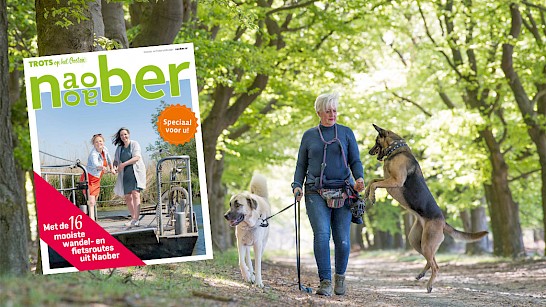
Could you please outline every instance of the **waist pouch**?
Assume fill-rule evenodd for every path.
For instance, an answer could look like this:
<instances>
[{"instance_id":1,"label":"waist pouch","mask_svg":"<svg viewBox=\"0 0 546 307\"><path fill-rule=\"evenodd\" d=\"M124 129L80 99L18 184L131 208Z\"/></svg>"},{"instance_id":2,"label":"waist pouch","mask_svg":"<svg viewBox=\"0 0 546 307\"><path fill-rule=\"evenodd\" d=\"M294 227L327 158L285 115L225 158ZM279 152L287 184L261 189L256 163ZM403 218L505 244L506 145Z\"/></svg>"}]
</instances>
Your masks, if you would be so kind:
<instances>
[{"instance_id":1,"label":"waist pouch","mask_svg":"<svg viewBox=\"0 0 546 307\"><path fill-rule=\"evenodd\" d=\"M340 208L344 206L345 202L348 197L347 193L346 192L345 193L343 188L332 189L322 188L324 189L319 189L318 192L321 196L326 202L328 207L331 208Z\"/></svg>"}]
</instances>

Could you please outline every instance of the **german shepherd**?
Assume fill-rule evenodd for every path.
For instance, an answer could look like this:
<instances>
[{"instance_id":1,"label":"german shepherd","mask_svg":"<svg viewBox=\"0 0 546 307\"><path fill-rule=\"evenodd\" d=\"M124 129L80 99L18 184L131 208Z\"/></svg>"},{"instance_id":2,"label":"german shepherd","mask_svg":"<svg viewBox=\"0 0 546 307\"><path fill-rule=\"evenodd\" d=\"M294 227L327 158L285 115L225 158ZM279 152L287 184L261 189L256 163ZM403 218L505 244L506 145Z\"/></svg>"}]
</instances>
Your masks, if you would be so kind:
<instances>
[{"instance_id":1,"label":"german shepherd","mask_svg":"<svg viewBox=\"0 0 546 307\"><path fill-rule=\"evenodd\" d=\"M404 139L391 131L383 129L373 124L378 133L375 144L369 151L370 156L377 155L378 160L384 160L384 178L372 179L365 191L364 196L370 204L375 204L375 189L380 188L386 188L388 193L404 208L414 214L416 218L408 237L410 243L413 248L425 257L427 263L423 270L417 275L416 280L421 279L429 269L433 272L427 284L428 293L432 292L432 284L438 273L439 269L435 257L438 248L444 239L444 233L448 234L455 239L471 242L476 241L487 235L487 231L472 233L461 232L446 223L444 216L427 186L419 165Z\"/></svg>"}]
</instances>

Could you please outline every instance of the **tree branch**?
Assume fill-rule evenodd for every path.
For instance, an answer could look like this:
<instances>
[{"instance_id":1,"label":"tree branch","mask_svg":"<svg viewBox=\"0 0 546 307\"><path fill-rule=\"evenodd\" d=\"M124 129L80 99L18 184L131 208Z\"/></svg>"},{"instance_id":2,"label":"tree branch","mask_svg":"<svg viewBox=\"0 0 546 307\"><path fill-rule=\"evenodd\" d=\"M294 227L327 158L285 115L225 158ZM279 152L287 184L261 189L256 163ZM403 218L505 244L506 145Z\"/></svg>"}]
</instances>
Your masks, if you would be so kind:
<instances>
[{"instance_id":1,"label":"tree branch","mask_svg":"<svg viewBox=\"0 0 546 307\"><path fill-rule=\"evenodd\" d=\"M525 15L529 21L529 23L524 19L522 17L522 21L524 25L531 33L535 39L539 47L543 47L542 39L540 35L540 32L536 23L530 10L526 10Z\"/></svg>"},{"instance_id":2,"label":"tree branch","mask_svg":"<svg viewBox=\"0 0 546 307\"><path fill-rule=\"evenodd\" d=\"M534 173L540 172L542 170L540 169L536 169L525 173L523 173L518 176L514 177L510 179L509 178L509 182L517 181L518 180L523 178L524 179L525 179L530 175Z\"/></svg>"},{"instance_id":3,"label":"tree branch","mask_svg":"<svg viewBox=\"0 0 546 307\"><path fill-rule=\"evenodd\" d=\"M230 139L234 140L238 138L245 133L250 130L251 126L252 125L246 124L245 124L230 132L228 136ZM264 115L268 113L273 110L273 106L277 104L279 100L275 99L271 99L259 112L259 114Z\"/></svg>"},{"instance_id":4,"label":"tree branch","mask_svg":"<svg viewBox=\"0 0 546 307\"><path fill-rule=\"evenodd\" d=\"M522 5L523 4L527 6L535 8L546 12L546 6L543 6L532 3L528 1L522 1Z\"/></svg>"},{"instance_id":5,"label":"tree branch","mask_svg":"<svg viewBox=\"0 0 546 307\"><path fill-rule=\"evenodd\" d=\"M501 67L505 75L509 81L509 84L514 94L517 103L523 116L525 123L530 127L536 126L534 110L532 109L530 101L525 89L522 84L520 79L513 66L513 54L514 46L506 42L503 46L503 50ZM512 18L509 36L515 39L519 37L522 25L522 19L519 8L516 4L510 4L511 20Z\"/></svg>"},{"instance_id":6,"label":"tree branch","mask_svg":"<svg viewBox=\"0 0 546 307\"><path fill-rule=\"evenodd\" d=\"M282 6L272 10L266 12L266 16L274 14L281 11L290 10L307 6L316 2L316 0L311 0L309 1L300 3L286 6Z\"/></svg>"},{"instance_id":7,"label":"tree branch","mask_svg":"<svg viewBox=\"0 0 546 307\"><path fill-rule=\"evenodd\" d=\"M269 76L264 74L260 74L255 77L253 82L249 89L247 90L238 97L233 105L229 107L223 115L225 119L226 123L226 127L233 125L246 108L259 96L266 86L268 82Z\"/></svg>"},{"instance_id":8,"label":"tree branch","mask_svg":"<svg viewBox=\"0 0 546 307\"><path fill-rule=\"evenodd\" d=\"M456 107L455 105L447 95L445 92L441 91L437 93L439 93L441 99L444 103L449 109L455 109Z\"/></svg>"},{"instance_id":9,"label":"tree branch","mask_svg":"<svg viewBox=\"0 0 546 307\"><path fill-rule=\"evenodd\" d=\"M452 62L450 57L442 50L433 37L431 33L427 22L420 4L420 2L418 2L418 8L425 27L426 33L428 38L430 39L434 46L436 46L439 51L444 57L449 65L461 79L465 79L463 75L461 74L456 65ZM452 49L452 53L456 50ZM459 56L459 58L461 58L462 59L463 58Z\"/></svg>"},{"instance_id":10,"label":"tree branch","mask_svg":"<svg viewBox=\"0 0 546 307\"><path fill-rule=\"evenodd\" d=\"M399 95L395 92L391 92L393 96L394 96L404 101L408 102L416 107L422 112L429 117L432 117L432 114L427 111L421 106L417 103L410 99Z\"/></svg>"}]
</instances>

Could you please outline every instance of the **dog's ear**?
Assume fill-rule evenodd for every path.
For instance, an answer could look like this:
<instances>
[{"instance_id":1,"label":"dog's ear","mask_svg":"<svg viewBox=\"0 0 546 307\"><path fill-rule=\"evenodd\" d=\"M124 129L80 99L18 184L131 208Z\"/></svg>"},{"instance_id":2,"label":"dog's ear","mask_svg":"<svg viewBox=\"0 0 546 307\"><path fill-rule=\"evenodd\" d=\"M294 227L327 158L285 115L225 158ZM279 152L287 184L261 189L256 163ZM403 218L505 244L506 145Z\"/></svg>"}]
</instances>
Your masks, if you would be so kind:
<instances>
[{"instance_id":1,"label":"dog's ear","mask_svg":"<svg viewBox=\"0 0 546 307\"><path fill-rule=\"evenodd\" d=\"M386 136L387 132L387 131L378 126L374 124L372 124L376 130L379 134L381 136Z\"/></svg>"},{"instance_id":2,"label":"dog's ear","mask_svg":"<svg viewBox=\"0 0 546 307\"><path fill-rule=\"evenodd\" d=\"M257 207L258 205L256 200L252 198L248 197L250 198L247 198L247 201L250 208L254 210L258 208Z\"/></svg>"}]
</instances>

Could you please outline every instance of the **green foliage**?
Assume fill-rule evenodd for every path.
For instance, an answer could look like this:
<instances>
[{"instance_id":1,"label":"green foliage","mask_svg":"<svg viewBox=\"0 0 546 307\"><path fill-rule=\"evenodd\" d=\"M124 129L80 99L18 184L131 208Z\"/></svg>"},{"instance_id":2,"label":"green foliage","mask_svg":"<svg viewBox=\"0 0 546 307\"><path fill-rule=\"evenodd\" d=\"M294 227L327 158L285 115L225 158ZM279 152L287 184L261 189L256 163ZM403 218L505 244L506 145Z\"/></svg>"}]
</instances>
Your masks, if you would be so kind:
<instances>
[{"instance_id":1,"label":"green foliage","mask_svg":"<svg viewBox=\"0 0 546 307\"><path fill-rule=\"evenodd\" d=\"M267 2L218 0L199 1L197 18L185 24L175 42L194 42L201 114L206 119L222 89L233 90L234 96L226 103L231 106L242 93L252 94L249 89L256 75L268 75L267 86L236 122L224 131L216 148L225 158L224 183L234 189L246 186L254 169L264 169L276 164L293 164L302 133L319 122L312 106L317 95L335 90L341 93L338 122L354 129L360 147L366 182L383 174L381 163L366 154L374 142L376 133L371 124L375 123L404 137L417 157L430 188L441 207L453 218L461 211L478 205L484 194L482 185L491 181L491 168L486 147L480 140L479 130L491 129L501 146L510 174L512 194L520 206L523 227L538 225L541 217L539 164L536 148L527 134L527 128L500 67L502 43L515 43L514 65L530 98L538 95L537 84L544 83L545 41L539 40L525 26L518 40L508 36L510 25L509 0L453 2L453 10L448 12L444 1L372 0L310 2L290 9L275 1L271 8L260 6ZM36 55L36 36L33 1L8 2L10 69L21 69L22 58ZM29 142L24 107L17 106L12 113L15 131L19 138L16 159L30 170ZM175 154L190 154L193 174L197 174L193 142L179 147L158 141L147 149ZM395 215L396 206L375 206L381 230L392 230L399 217ZM71 1L74 9L70 11L59 9L47 11L49 15L64 16L60 26L68 27L72 20L82 19L81 9L86 0ZM483 106L475 107L467 94L475 91L488 94ZM540 9L520 3L522 12L540 21ZM446 19L452 21L454 32L447 36ZM139 31L139 26L128 29L129 40ZM532 119L546 127L546 118L542 115ZM271 26L283 29L279 34L269 34ZM439 93L449 98L452 105L446 105ZM107 41L100 42L106 49L115 47ZM459 50L461 62L451 59ZM475 68L468 62L472 56L477 60ZM378 197L378 201L388 201L385 194ZM273 44L280 37L282 42Z\"/></svg>"},{"instance_id":2,"label":"green foliage","mask_svg":"<svg viewBox=\"0 0 546 307\"><path fill-rule=\"evenodd\" d=\"M96 49L99 45L102 49L107 50L122 49L122 45L115 40L104 37L96 37L95 35L94 42L94 46Z\"/></svg>"},{"instance_id":3,"label":"green foliage","mask_svg":"<svg viewBox=\"0 0 546 307\"><path fill-rule=\"evenodd\" d=\"M34 17L34 1L25 0L16 2L12 1L8 1L7 9L8 27L8 52L10 63L10 72L14 69L22 69L22 58L34 56L37 54L36 45L36 25Z\"/></svg>"},{"instance_id":4,"label":"green foliage","mask_svg":"<svg viewBox=\"0 0 546 307\"><path fill-rule=\"evenodd\" d=\"M8 30L8 53L10 69L10 73L14 73L15 70L23 70L22 60L23 58L35 56L37 52L36 45L36 26L34 16L34 1L23 0L16 3L13 1L8 1L7 6ZM17 139L14 151L14 156L21 169L28 171L32 169L32 162L30 146L30 141L26 106L25 87L21 85L19 101L12 101L11 118L14 134Z\"/></svg>"},{"instance_id":5,"label":"green foliage","mask_svg":"<svg viewBox=\"0 0 546 307\"><path fill-rule=\"evenodd\" d=\"M48 7L44 8L44 16L46 19L51 17L56 19L55 25L60 27L67 28L75 24L73 22L79 23L84 20L89 20L85 13L88 7L89 0L68 0L66 6Z\"/></svg>"},{"instance_id":6,"label":"green foliage","mask_svg":"<svg viewBox=\"0 0 546 307\"><path fill-rule=\"evenodd\" d=\"M178 41L192 41L195 45L198 82L201 89L200 95L201 113L206 118L215 102L216 92L220 87L229 87L235 97L242 93L253 94L249 89L255 77L261 75L268 75L267 86L261 94L244 112L234 125L224 132L218 143L218 150L224 154L226 161L225 182L235 186L240 184L241 175L274 163L285 161L294 152L286 149L297 148L302 132L317 123L313 106L316 96L327 91L344 91L344 87L350 87L353 72L366 69L361 61L348 61L353 55L361 53L367 43L366 37L359 38L370 25L363 21L365 15L352 4L336 3L323 4L317 3L282 9L276 6L269 8L258 6L253 2L239 2L235 12L243 12L251 22L238 21L234 17L234 7L221 2L205 2L199 11L199 24L188 26L179 36ZM281 32L273 35L270 30L277 26ZM241 130L247 131L240 135Z\"/></svg>"},{"instance_id":7,"label":"green foliage","mask_svg":"<svg viewBox=\"0 0 546 307\"><path fill-rule=\"evenodd\" d=\"M400 226L401 214L401 209L399 205L390 197L387 198L377 199L376 203L372 206L368 206L366 210L366 214L370 215L369 219L372 220L371 227L373 229L366 229L367 232L371 234L375 231L381 231L388 232L393 235L401 232Z\"/></svg>"},{"instance_id":8,"label":"green foliage","mask_svg":"<svg viewBox=\"0 0 546 307\"><path fill-rule=\"evenodd\" d=\"M427 179L428 185L441 208L445 209L449 216L458 215L459 211L475 207L480 205L481 195L483 195L483 182L487 179L486 175L481 171L488 163L487 157L474 140L478 137L475 125L481 121L480 116L470 111L456 109L438 112L436 117L428 119L418 131L411 149L419 154L420 164L423 172Z\"/></svg>"}]
</instances>

